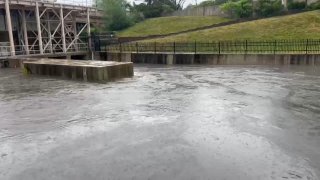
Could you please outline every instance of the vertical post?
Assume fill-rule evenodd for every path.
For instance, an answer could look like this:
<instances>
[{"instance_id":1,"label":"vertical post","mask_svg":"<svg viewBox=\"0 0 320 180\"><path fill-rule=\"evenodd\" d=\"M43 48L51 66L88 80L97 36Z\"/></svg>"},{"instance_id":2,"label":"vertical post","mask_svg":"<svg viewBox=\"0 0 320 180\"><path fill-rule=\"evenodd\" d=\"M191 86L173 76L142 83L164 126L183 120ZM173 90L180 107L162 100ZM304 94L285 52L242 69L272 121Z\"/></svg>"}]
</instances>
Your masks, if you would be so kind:
<instances>
[{"instance_id":1,"label":"vertical post","mask_svg":"<svg viewBox=\"0 0 320 180\"><path fill-rule=\"evenodd\" d=\"M194 53L197 54L197 42L195 40L194 47Z\"/></svg>"},{"instance_id":2,"label":"vertical post","mask_svg":"<svg viewBox=\"0 0 320 180\"><path fill-rule=\"evenodd\" d=\"M26 55L29 55L30 54L29 49L28 35L27 28L26 17L25 8L23 8L22 11L22 22L24 37L25 48L24 48L26 52Z\"/></svg>"},{"instance_id":3,"label":"vertical post","mask_svg":"<svg viewBox=\"0 0 320 180\"><path fill-rule=\"evenodd\" d=\"M64 17L63 8L61 4L60 10L60 14L61 30L62 40L63 48L63 52L65 53L67 52L66 48L66 44L65 29Z\"/></svg>"},{"instance_id":4,"label":"vertical post","mask_svg":"<svg viewBox=\"0 0 320 180\"><path fill-rule=\"evenodd\" d=\"M137 55L139 52L139 45L137 41L136 43L136 47Z\"/></svg>"},{"instance_id":5,"label":"vertical post","mask_svg":"<svg viewBox=\"0 0 320 180\"><path fill-rule=\"evenodd\" d=\"M277 48L277 41L275 39L274 44L274 54L276 54Z\"/></svg>"},{"instance_id":6,"label":"vertical post","mask_svg":"<svg viewBox=\"0 0 320 180\"><path fill-rule=\"evenodd\" d=\"M157 51L157 45L155 41L154 43L154 52L156 55Z\"/></svg>"},{"instance_id":7,"label":"vertical post","mask_svg":"<svg viewBox=\"0 0 320 180\"><path fill-rule=\"evenodd\" d=\"M119 46L120 55L122 52L122 43L120 41Z\"/></svg>"},{"instance_id":8,"label":"vertical post","mask_svg":"<svg viewBox=\"0 0 320 180\"><path fill-rule=\"evenodd\" d=\"M306 54L308 54L308 49L309 39L307 39L306 44Z\"/></svg>"},{"instance_id":9,"label":"vertical post","mask_svg":"<svg viewBox=\"0 0 320 180\"><path fill-rule=\"evenodd\" d=\"M90 10L88 6L87 11L87 27L88 41L89 48L91 52L92 60L94 59L93 51L91 49L92 45L91 36L91 32L90 17Z\"/></svg>"},{"instance_id":10,"label":"vertical post","mask_svg":"<svg viewBox=\"0 0 320 180\"><path fill-rule=\"evenodd\" d=\"M139 53L139 49L138 42L136 42L136 49L137 55Z\"/></svg>"},{"instance_id":11,"label":"vertical post","mask_svg":"<svg viewBox=\"0 0 320 180\"><path fill-rule=\"evenodd\" d=\"M248 48L248 40L246 40L245 43L245 54L247 54Z\"/></svg>"},{"instance_id":12,"label":"vertical post","mask_svg":"<svg viewBox=\"0 0 320 180\"><path fill-rule=\"evenodd\" d=\"M41 26L40 22L41 23L40 19L39 6L38 2L36 0L36 10L35 8L36 18L37 26L38 36L39 46L40 54L43 54L43 44L42 37Z\"/></svg>"},{"instance_id":13,"label":"vertical post","mask_svg":"<svg viewBox=\"0 0 320 180\"><path fill-rule=\"evenodd\" d=\"M218 50L220 56L221 53L221 42L219 40L218 45Z\"/></svg>"},{"instance_id":14,"label":"vertical post","mask_svg":"<svg viewBox=\"0 0 320 180\"><path fill-rule=\"evenodd\" d=\"M78 51L79 49L78 43L78 39L77 24L75 15L72 15L73 21L73 27L74 39L74 43L75 51Z\"/></svg>"},{"instance_id":15,"label":"vertical post","mask_svg":"<svg viewBox=\"0 0 320 180\"><path fill-rule=\"evenodd\" d=\"M176 43L174 41L173 46L173 51L175 55L176 49Z\"/></svg>"},{"instance_id":16,"label":"vertical post","mask_svg":"<svg viewBox=\"0 0 320 180\"><path fill-rule=\"evenodd\" d=\"M15 51L14 42L12 28L11 14L10 11L9 0L6 0L5 3L6 17L6 21L7 29L9 37L10 45L10 50L11 52L10 51L11 56L15 56Z\"/></svg>"},{"instance_id":17,"label":"vertical post","mask_svg":"<svg viewBox=\"0 0 320 180\"><path fill-rule=\"evenodd\" d=\"M50 52L52 55L53 51L52 36L51 32L51 28L50 15L47 11L46 13L47 17L46 16L47 22L49 41L48 43L49 43Z\"/></svg>"}]
</instances>

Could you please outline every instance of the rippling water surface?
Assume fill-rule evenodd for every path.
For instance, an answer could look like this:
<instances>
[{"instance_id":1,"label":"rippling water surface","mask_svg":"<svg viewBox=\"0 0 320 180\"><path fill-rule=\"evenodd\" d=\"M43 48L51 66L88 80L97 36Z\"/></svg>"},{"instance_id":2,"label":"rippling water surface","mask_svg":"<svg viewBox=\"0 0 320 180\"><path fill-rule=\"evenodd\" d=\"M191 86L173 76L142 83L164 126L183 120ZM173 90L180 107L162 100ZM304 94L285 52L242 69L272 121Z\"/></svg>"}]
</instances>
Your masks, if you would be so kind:
<instances>
[{"instance_id":1,"label":"rippling water surface","mask_svg":"<svg viewBox=\"0 0 320 180\"><path fill-rule=\"evenodd\" d=\"M46 77L24 76L17 69L0 69L0 180L40 180L47 179L51 180L72 179L82 180L93 179L135 179L139 180L150 179L215 179L220 180L295 179L318 180L320 176L320 69L313 67L242 67L138 66L134 78L103 84L77 82Z\"/></svg>"}]
</instances>

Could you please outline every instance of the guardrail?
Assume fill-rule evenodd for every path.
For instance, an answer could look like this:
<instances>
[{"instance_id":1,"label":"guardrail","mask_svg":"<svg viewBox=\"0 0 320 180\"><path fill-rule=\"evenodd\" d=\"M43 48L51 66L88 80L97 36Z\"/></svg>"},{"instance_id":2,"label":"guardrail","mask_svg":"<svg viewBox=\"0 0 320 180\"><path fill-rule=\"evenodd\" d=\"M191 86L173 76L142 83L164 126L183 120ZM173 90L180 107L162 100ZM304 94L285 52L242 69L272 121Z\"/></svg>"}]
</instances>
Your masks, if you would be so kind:
<instances>
[{"instance_id":1,"label":"guardrail","mask_svg":"<svg viewBox=\"0 0 320 180\"><path fill-rule=\"evenodd\" d=\"M67 53L74 52L84 52L89 51L88 44L88 43L84 42L86 43L77 43L71 46L67 51ZM0 58L3 57L10 57L11 55L11 49L9 45L1 45L0 43ZM25 49L26 47L22 45L16 45L15 48L15 55L19 56L20 55L27 55L27 51ZM29 48L29 55L39 55L40 53L39 46L37 45L30 45ZM50 54L50 55L63 53L64 52L60 49L54 50L56 49L46 49L45 51L44 49L44 54ZM63 46L60 44L53 44L53 46Z\"/></svg>"},{"instance_id":2,"label":"guardrail","mask_svg":"<svg viewBox=\"0 0 320 180\"><path fill-rule=\"evenodd\" d=\"M177 54L181 53L206 54L320 54L320 39L307 39L305 40L280 40L258 41L251 41L247 40L241 41L228 41L206 42L172 42L168 43L148 42L123 43L111 45L102 45L100 41L96 41L95 50L99 52L127 53L166 53Z\"/></svg>"}]
</instances>

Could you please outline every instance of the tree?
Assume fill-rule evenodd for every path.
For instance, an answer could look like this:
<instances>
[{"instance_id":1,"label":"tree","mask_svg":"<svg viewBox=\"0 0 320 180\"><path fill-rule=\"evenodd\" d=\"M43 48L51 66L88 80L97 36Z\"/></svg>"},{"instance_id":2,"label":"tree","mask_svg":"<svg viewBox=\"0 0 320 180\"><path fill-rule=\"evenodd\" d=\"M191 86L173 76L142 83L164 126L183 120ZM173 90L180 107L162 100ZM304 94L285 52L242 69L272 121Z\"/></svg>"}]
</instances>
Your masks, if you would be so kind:
<instances>
[{"instance_id":1,"label":"tree","mask_svg":"<svg viewBox=\"0 0 320 180\"><path fill-rule=\"evenodd\" d=\"M112 31L116 31L124 29L132 25L133 24L132 20L129 16L127 11L129 6L129 5L126 0L102 0L102 5L105 12L105 18L106 26L107 30Z\"/></svg>"},{"instance_id":2,"label":"tree","mask_svg":"<svg viewBox=\"0 0 320 180\"><path fill-rule=\"evenodd\" d=\"M253 11L252 0L240 0L238 1L230 1L222 5L221 6L222 10L226 11L230 13L239 18L244 18L251 17L253 13Z\"/></svg>"},{"instance_id":3,"label":"tree","mask_svg":"<svg viewBox=\"0 0 320 180\"><path fill-rule=\"evenodd\" d=\"M255 10L257 14L261 17L265 17L270 16L277 14L279 14L284 8L282 4L281 0L259 0L257 6L256 10Z\"/></svg>"}]
</instances>

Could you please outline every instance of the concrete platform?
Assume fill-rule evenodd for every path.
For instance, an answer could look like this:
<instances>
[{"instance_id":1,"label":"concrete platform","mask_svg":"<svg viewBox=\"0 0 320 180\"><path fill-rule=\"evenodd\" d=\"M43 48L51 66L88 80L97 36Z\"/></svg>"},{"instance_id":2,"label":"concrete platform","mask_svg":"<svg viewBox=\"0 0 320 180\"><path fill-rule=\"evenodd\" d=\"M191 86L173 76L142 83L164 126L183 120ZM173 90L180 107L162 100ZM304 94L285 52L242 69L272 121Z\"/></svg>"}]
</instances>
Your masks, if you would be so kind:
<instances>
[{"instance_id":1,"label":"concrete platform","mask_svg":"<svg viewBox=\"0 0 320 180\"><path fill-rule=\"evenodd\" d=\"M114 79L121 78L131 77L134 75L133 68L133 63L129 62L123 62L101 61L63 60L56 59L28 59L23 62L23 66L27 71L28 73L33 74L52 76L59 76L68 79L88 81L109 81Z\"/></svg>"}]
</instances>

